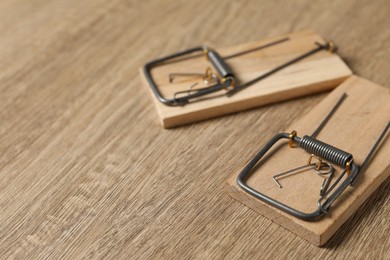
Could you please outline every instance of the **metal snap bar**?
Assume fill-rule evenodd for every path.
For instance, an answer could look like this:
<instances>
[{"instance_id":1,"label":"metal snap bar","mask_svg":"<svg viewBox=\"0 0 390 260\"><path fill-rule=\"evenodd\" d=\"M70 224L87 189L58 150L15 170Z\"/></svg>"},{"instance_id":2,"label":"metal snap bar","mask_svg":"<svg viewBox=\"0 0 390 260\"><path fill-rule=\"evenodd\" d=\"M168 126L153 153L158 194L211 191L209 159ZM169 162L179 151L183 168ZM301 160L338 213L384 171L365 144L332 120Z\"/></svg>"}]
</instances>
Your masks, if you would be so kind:
<instances>
[{"instance_id":1,"label":"metal snap bar","mask_svg":"<svg viewBox=\"0 0 390 260\"><path fill-rule=\"evenodd\" d=\"M363 163L360 167L354 162L352 154L320 141L314 138L323 128L341 104L346 99L346 94L343 94L339 100L313 133L310 137L308 136L300 137L286 133L281 133L277 134L266 143L244 168L237 177L237 185L249 194L276 208L277 208L295 217L309 221L315 220L324 215L327 214L332 204L344 191L347 187L351 185L357 178L367 167L372 157L389 130L390 126L390 121L386 126L370 150ZM290 139L294 144L298 144L300 148L323 159L328 161L330 170L332 163L341 166L343 170L331 185L330 179L333 175L329 176L328 181L324 181L320 191L320 197L317 203L317 210L310 213L302 212L266 195L259 191L249 186L246 182L247 177L251 174L254 167L277 142L283 139L287 139L290 147Z\"/></svg>"},{"instance_id":2,"label":"metal snap bar","mask_svg":"<svg viewBox=\"0 0 390 260\"><path fill-rule=\"evenodd\" d=\"M144 66L144 73L147 81L153 92L159 101L164 104L170 106L181 106L197 100L202 97L225 89L225 96L231 96L240 91L274 74L283 69L308 57L322 50L327 50L331 52L335 51L336 47L333 42L329 42L322 44L315 42L317 47L290 60L274 68L269 71L246 82L238 83L234 73L226 62L226 60L232 59L252 52L271 47L275 45L283 43L290 40L289 38L284 38L247 50L233 54L228 56L222 57L215 51L206 46L197 47L148 62ZM191 59L199 56L202 55L210 62L216 73L212 73L214 81L206 80L206 86L189 91L179 91L175 93L173 98L167 98L162 95L151 74L151 70L156 67L169 63L180 61L184 59ZM198 73L170 73L169 79L172 84L174 78L179 76L201 78L211 74L206 70L206 74ZM179 98L176 96L186 93L186 95Z\"/></svg>"}]
</instances>

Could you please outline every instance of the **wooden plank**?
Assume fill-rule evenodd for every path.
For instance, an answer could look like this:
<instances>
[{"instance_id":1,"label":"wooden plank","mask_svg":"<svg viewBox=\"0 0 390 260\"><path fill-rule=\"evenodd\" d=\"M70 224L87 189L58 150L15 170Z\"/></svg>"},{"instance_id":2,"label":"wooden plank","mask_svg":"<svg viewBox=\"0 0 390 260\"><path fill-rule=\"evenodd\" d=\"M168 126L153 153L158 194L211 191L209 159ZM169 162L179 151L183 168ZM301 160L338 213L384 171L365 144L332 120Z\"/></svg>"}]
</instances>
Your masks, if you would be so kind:
<instances>
[{"instance_id":1,"label":"wooden plank","mask_svg":"<svg viewBox=\"0 0 390 260\"><path fill-rule=\"evenodd\" d=\"M168 128L247 109L298 97L332 89L351 75L351 71L337 54L332 54L326 51L322 51L286 68L271 76L230 97L222 96L223 92L216 94L220 96L211 99L203 100L180 107L167 106L158 101L154 94L150 91L158 112L163 127ZM292 59L316 47L315 42L324 42L321 36L311 31L305 31L282 36L274 37L264 40L240 45L233 47L217 49L222 57L268 44L287 37L289 40L267 48L241 56L227 60L228 64L236 74L238 82L246 82L263 74L271 69ZM169 64L152 69L152 75L164 96L171 98L176 91L186 90L199 79L181 80L171 84L168 79L170 73L196 72L203 73L206 67L211 66L203 57L199 57ZM144 86L151 90L141 68L140 72Z\"/></svg>"},{"instance_id":2,"label":"wooden plank","mask_svg":"<svg viewBox=\"0 0 390 260\"><path fill-rule=\"evenodd\" d=\"M349 95L316 138L353 154L355 162L360 165L384 128L390 120L390 91L354 75L335 90L309 113L290 127L287 132L297 130L299 136L310 135L338 100L345 91ZM316 245L323 245L337 230L361 205L390 174L389 168L390 142L388 137L382 144L366 171L358 180L354 186L347 189L333 205L330 214L317 221L309 222L298 219L279 210L251 196L242 190L236 183L237 173L232 174L227 181L228 192L234 198L305 239ZM310 170L279 180L284 188L280 188L272 181L272 175L303 165L307 163L308 153L301 149L290 149L286 145L278 149L273 149L272 157L267 157L247 180L249 186L261 191L266 195L303 212L312 212L316 210L319 192L323 179ZM338 174L342 170L338 168Z\"/></svg>"}]
</instances>

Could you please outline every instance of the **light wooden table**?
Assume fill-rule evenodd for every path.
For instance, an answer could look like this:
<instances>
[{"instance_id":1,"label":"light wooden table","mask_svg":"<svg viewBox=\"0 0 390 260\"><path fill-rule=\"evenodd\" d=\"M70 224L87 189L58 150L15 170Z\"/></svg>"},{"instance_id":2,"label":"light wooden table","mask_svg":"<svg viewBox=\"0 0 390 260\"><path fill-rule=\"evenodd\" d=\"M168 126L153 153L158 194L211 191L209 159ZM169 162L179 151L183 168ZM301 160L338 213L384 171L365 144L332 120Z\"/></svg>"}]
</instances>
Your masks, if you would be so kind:
<instances>
[{"instance_id":1,"label":"light wooden table","mask_svg":"<svg viewBox=\"0 0 390 260\"><path fill-rule=\"evenodd\" d=\"M357 74L389 88L390 76L390 29L389 2L385 0L369 3L365 1L281 1L150 1L2 0L0 5L0 256L4 259L69 258L154 259L158 257L170 259L204 258L335 258L390 258L390 181L386 181L379 189L341 229L325 247L317 248L227 196L223 182L233 172L238 172L264 141L311 109L325 94L295 100L252 110L170 130L162 130L149 95L141 85L137 70L144 62L158 56L204 43L213 46L223 47L310 28L335 41L340 47L340 54Z\"/></svg>"}]
</instances>

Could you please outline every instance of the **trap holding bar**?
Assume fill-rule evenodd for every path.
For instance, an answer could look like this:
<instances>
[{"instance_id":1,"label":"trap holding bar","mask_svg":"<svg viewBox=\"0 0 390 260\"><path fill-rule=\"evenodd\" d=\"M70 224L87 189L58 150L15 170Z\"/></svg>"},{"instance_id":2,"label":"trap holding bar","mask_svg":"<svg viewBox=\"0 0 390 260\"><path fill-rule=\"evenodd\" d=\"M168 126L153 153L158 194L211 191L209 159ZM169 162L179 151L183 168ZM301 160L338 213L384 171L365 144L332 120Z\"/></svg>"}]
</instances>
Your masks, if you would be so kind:
<instances>
[{"instance_id":1,"label":"trap holding bar","mask_svg":"<svg viewBox=\"0 0 390 260\"><path fill-rule=\"evenodd\" d=\"M182 106L197 98L223 90L226 91L225 96L229 97L242 90L284 69L289 66L298 62L322 50L330 51L328 52L333 53L338 49L333 42L329 41L323 44L317 42L313 42L316 47L294 58L271 69L265 73L261 74L246 82L237 83L236 76L234 73L225 61L231 59L256 51L276 45L291 40L287 37L251 49L232 54L223 58L215 51L206 46L197 47L184 51L180 52L146 63L143 69L145 77L154 94L159 101L165 105L172 106ZM169 63L201 56L204 55L211 64L217 73L217 82L202 88L192 89L192 87L187 91L182 91L176 92L173 98L167 98L163 96L158 87L151 74L151 70L156 67ZM172 73L176 75L180 74L189 76L193 76L200 73ZM177 94L183 94L188 93L185 96L177 97ZM207 77L207 71L204 77ZM172 81L172 77L170 76L170 81Z\"/></svg>"},{"instance_id":2,"label":"trap holding bar","mask_svg":"<svg viewBox=\"0 0 390 260\"><path fill-rule=\"evenodd\" d=\"M269 197L262 193L248 186L245 181L248 175L252 169L265 154L280 140L285 139L289 140L290 133L279 133L274 136L255 156L245 167L238 176L237 181L238 185L244 190L251 195L283 211L298 218L305 220L312 220L321 216L325 214L333 201L343 192L346 187L352 183L359 173L358 166L352 162L348 167L350 173L348 177L339 188L335 191L335 195L332 201L328 199L325 203L315 211L311 213L305 213L297 210L274 199ZM327 148L326 152L323 152L322 155L325 155L327 159L329 158L333 158L333 152L338 154L336 156L341 156L348 153L346 153L334 147L330 146L321 146L321 150ZM313 139L315 140L306 148L311 149L315 149L312 145L321 143L320 141ZM302 138L295 136L293 140L295 144L296 143L301 144ZM336 163L335 161L329 160L331 162ZM345 167L344 171L348 170Z\"/></svg>"},{"instance_id":3,"label":"trap holding bar","mask_svg":"<svg viewBox=\"0 0 390 260\"><path fill-rule=\"evenodd\" d=\"M324 215L327 214L332 204L344 191L348 186L352 185L358 176L366 169L369 162L375 152L386 135L390 127L390 121L386 126L369 152L361 166L357 165L353 160L352 154L320 141L313 137L314 135L318 134L320 130L326 123L345 98L345 93L343 96L313 134L312 136L309 136L298 137L296 132L288 133L280 133L271 138L250 161L239 174L236 181L239 187L252 196L293 216L303 220L310 221L315 220ZM320 198L317 203L317 210L308 213L302 212L266 195L259 191L249 186L245 181L255 166L274 145L282 139L286 139L291 148L296 144L302 149L321 158L344 168L337 179L326 191L322 193ZM345 175L348 176L341 182Z\"/></svg>"}]
</instances>

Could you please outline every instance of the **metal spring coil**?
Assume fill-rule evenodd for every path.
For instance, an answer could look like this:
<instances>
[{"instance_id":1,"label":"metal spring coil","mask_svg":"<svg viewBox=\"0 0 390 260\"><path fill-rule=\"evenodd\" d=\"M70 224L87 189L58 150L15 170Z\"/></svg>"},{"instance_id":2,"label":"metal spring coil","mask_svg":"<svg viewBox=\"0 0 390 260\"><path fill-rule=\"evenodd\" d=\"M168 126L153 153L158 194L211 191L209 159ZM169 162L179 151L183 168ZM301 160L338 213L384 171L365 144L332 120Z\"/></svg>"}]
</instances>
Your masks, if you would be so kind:
<instances>
[{"instance_id":1,"label":"metal spring coil","mask_svg":"<svg viewBox=\"0 0 390 260\"><path fill-rule=\"evenodd\" d=\"M330 145L322 142L313 138L309 136L306 135L302 137L300 141L299 146L308 152L328 161L336 164L342 167L345 167L348 161L349 161L353 158L352 154L348 153Z\"/></svg>"}]
</instances>

